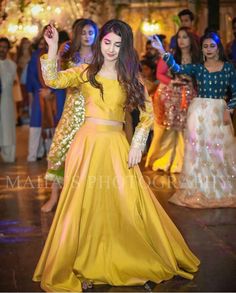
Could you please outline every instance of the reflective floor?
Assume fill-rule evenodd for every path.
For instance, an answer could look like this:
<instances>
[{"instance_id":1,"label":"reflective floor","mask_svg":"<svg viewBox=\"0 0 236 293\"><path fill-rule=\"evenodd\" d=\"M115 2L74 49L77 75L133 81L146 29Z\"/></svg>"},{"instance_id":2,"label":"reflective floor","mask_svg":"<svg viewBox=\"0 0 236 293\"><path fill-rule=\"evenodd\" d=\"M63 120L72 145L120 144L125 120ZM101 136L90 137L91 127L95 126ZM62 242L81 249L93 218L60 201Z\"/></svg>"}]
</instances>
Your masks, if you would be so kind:
<instances>
[{"instance_id":1,"label":"reflective floor","mask_svg":"<svg viewBox=\"0 0 236 293\"><path fill-rule=\"evenodd\" d=\"M13 164L5 164L0 161L0 291L30 292L41 291L39 285L31 281L32 275L48 232L54 213L45 214L40 212L40 207L49 195L50 188L45 183L43 178L46 167L46 161L44 160L33 163L26 163L28 128L24 126L17 128L17 162ZM115 291L140 292L150 290L154 292L165 292L176 291L187 292L202 291L206 292L221 291L236 292L236 209L216 209L196 210L176 206L166 202L173 192L178 180L177 176L171 176L155 173L144 169L143 173L146 180L153 190L158 199L180 230L193 251L202 260L199 272L195 274L194 280L190 281L178 277L157 285L150 283L150 288L138 287L123 287L97 286L92 290L107 292Z\"/></svg>"}]
</instances>

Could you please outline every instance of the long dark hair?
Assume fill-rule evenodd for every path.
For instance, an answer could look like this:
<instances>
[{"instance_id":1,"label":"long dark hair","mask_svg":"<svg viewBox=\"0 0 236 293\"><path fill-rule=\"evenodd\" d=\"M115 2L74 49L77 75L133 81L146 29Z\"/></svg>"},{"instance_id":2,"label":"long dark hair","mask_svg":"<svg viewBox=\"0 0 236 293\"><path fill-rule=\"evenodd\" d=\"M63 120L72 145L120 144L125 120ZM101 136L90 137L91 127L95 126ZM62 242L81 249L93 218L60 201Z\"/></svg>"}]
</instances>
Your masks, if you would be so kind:
<instances>
[{"instance_id":1,"label":"long dark hair","mask_svg":"<svg viewBox=\"0 0 236 293\"><path fill-rule=\"evenodd\" d=\"M64 53L63 53L61 57L66 61L70 60L73 62L77 63L79 56L79 51L81 47L81 37L83 29L86 25L89 25L93 27L95 32L95 37L94 42L92 46L92 51L94 50L95 42L98 35L98 28L95 22L90 19L86 19L82 18L77 20L73 27L73 35L72 40L69 45L69 49Z\"/></svg>"},{"instance_id":2,"label":"long dark hair","mask_svg":"<svg viewBox=\"0 0 236 293\"><path fill-rule=\"evenodd\" d=\"M216 43L219 50L219 60L223 61L223 62L227 61L227 58L224 52L224 48L220 38L218 34L217 33L213 31L209 31L208 33L207 31L201 39L201 49L203 45L203 42L207 39L211 39ZM204 62L203 57L203 52L201 55L201 60L202 64Z\"/></svg>"},{"instance_id":3,"label":"long dark hair","mask_svg":"<svg viewBox=\"0 0 236 293\"><path fill-rule=\"evenodd\" d=\"M133 41L133 35L131 27L126 23L120 20L114 19L104 24L100 31L99 37L95 45L94 57L92 63L88 66L87 71L87 78L93 87L100 89L103 98L103 85L96 80L96 75L100 70L104 62L104 58L101 51L101 41L108 33L112 32L121 37L121 45L117 61L116 62L116 68L119 82L123 87L127 94L126 107L130 109L136 108L139 105L142 109L146 108L144 103L145 99L144 86L140 80L140 65L137 54L134 48Z\"/></svg>"},{"instance_id":4,"label":"long dark hair","mask_svg":"<svg viewBox=\"0 0 236 293\"><path fill-rule=\"evenodd\" d=\"M31 43L29 39L25 37L24 36L21 40L19 45L17 49L16 63L18 63L19 60L23 53L23 47L25 42L29 42L30 46L29 44L28 52L31 57L32 51L32 47Z\"/></svg>"},{"instance_id":5,"label":"long dark hair","mask_svg":"<svg viewBox=\"0 0 236 293\"><path fill-rule=\"evenodd\" d=\"M190 53L192 61L190 62L194 64L199 63L200 59L200 47L197 38L195 37L197 36L192 33L190 28L186 27L181 27L178 31L176 37L177 35L177 39L180 32L181 31L185 31L188 36L190 40ZM178 44L178 39L177 41L176 39L176 44L175 59L177 62L177 63L181 64L182 54L181 50Z\"/></svg>"}]
</instances>

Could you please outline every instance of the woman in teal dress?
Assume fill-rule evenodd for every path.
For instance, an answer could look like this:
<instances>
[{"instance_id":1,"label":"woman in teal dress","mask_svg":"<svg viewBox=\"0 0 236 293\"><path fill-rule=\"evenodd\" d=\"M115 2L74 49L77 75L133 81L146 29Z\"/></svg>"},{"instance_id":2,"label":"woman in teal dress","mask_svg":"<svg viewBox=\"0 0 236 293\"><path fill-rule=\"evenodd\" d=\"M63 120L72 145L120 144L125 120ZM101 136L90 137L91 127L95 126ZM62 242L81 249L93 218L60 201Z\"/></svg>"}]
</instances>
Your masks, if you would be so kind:
<instances>
[{"instance_id":1,"label":"woman in teal dress","mask_svg":"<svg viewBox=\"0 0 236 293\"><path fill-rule=\"evenodd\" d=\"M227 62L224 56L223 46L219 37L216 33L210 32L203 36L201 45L203 62L199 64L178 65L171 54L165 52L158 38L154 37L152 44L161 54L163 59L172 70L178 74L187 74L196 78L198 90L198 97L193 99L188 110L186 138L186 146L185 150L183 171L181 175L179 188L175 194L170 198L170 202L183 206L199 208L236 207L236 140L233 134L233 129L230 114L236 107L236 72L233 64ZM227 105L226 100L226 95L229 87L232 93L232 96Z\"/></svg>"}]
</instances>

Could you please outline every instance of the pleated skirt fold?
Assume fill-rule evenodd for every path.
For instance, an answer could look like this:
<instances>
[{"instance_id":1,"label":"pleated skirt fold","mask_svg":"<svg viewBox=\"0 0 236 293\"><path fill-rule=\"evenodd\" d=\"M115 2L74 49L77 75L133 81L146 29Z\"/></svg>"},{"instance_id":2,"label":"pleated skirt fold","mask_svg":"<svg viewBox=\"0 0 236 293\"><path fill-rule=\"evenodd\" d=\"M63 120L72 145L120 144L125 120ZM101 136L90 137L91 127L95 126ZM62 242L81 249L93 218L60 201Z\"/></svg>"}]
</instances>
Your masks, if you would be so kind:
<instances>
[{"instance_id":1,"label":"pleated skirt fold","mask_svg":"<svg viewBox=\"0 0 236 293\"><path fill-rule=\"evenodd\" d=\"M120 126L98 125L87 121L77 133L66 158L66 164L64 185L50 231L43 251L33 277L33 281L41 281L41 287L47 291L81 291L81 282L90 281L95 284L108 284L116 286L143 285L149 280L157 283L171 278L176 275L189 279L193 278L192 273L196 272L200 261L190 250L179 232L146 184L138 167L128 169L128 155L129 147L125 135Z\"/></svg>"}]
</instances>

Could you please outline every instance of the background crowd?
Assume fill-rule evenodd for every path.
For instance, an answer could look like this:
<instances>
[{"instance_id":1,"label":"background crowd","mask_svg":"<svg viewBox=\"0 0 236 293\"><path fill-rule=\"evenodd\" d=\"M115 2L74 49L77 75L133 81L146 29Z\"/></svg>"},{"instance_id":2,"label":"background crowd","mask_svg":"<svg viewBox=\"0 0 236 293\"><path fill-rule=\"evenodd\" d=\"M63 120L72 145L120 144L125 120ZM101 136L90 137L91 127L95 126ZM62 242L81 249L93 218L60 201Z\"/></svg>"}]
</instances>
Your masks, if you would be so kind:
<instances>
[{"instance_id":1,"label":"background crowd","mask_svg":"<svg viewBox=\"0 0 236 293\"><path fill-rule=\"evenodd\" d=\"M0 131L0 137L1 157L4 162L15 162L15 151L16 145L15 134L15 127L29 124L28 162L33 162L45 157L49 150L54 131L62 115L66 95L64 90L52 90L43 83L39 61L40 56L47 51L47 46L42 36L43 33L32 41L25 37L13 48L7 36L0 38L1 105L0 114L1 118ZM155 94L157 87L162 88L162 92L168 92L175 83L175 95L185 95L181 87L177 87L177 77L168 70L156 49L152 47L151 41L147 40L144 53L139 54L142 75L149 93L153 97L155 115L161 124L165 124L165 132L152 140L152 133L149 138L146 151L149 149L146 164L156 170L161 169L165 171L170 170L174 172L180 172L183 158L183 144L182 131L184 127L184 110L180 113L169 113L168 117L164 117L160 105L158 107L158 98ZM184 54L183 63L196 63L200 52L200 37L194 29L194 14L187 8L178 13L182 29L168 41L164 34L158 35L167 51L177 54ZM76 51L78 56L86 55L84 59L89 59L92 55L91 51L86 49L89 45L80 40L78 25L79 20L75 20L70 33L63 30L59 31L59 55L65 55L71 43L73 55ZM225 52L228 59L236 65L236 18L232 19L232 28L234 39L225 46ZM126 131L129 142L133 133L133 129L138 124L139 112L136 108L132 113L127 113ZM194 95L194 83L191 88L191 93L187 98ZM234 127L236 123L235 112L232 116ZM206 28L205 32L213 30L210 28ZM186 40L186 36L190 38L190 43ZM86 64L89 60L85 60L81 57ZM9 72L6 79L5 72ZM172 108L169 104L168 111ZM154 123L154 128L159 126ZM176 119L180 121L176 124Z\"/></svg>"}]
</instances>

